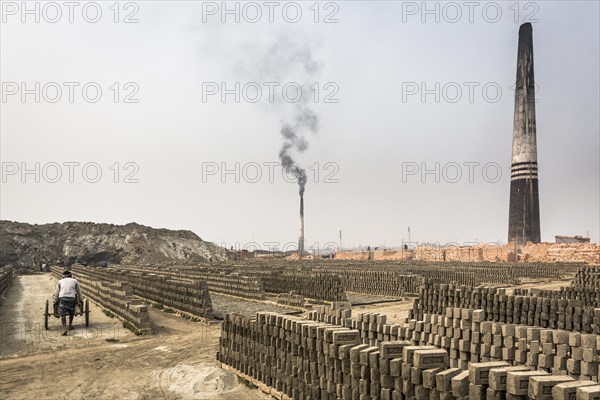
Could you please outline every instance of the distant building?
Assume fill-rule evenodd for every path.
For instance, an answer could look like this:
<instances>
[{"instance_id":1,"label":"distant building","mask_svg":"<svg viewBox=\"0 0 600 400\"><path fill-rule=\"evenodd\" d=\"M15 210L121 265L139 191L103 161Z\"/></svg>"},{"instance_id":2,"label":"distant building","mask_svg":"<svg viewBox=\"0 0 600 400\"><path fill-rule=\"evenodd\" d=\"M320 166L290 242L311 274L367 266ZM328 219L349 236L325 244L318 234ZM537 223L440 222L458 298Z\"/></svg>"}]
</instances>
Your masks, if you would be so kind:
<instances>
[{"instance_id":1,"label":"distant building","mask_svg":"<svg viewBox=\"0 0 600 400\"><path fill-rule=\"evenodd\" d=\"M555 238L555 242L558 243L590 243L590 238L586 238L579 235L575 236L556 235Z\"/></svg>"}]
</instances>

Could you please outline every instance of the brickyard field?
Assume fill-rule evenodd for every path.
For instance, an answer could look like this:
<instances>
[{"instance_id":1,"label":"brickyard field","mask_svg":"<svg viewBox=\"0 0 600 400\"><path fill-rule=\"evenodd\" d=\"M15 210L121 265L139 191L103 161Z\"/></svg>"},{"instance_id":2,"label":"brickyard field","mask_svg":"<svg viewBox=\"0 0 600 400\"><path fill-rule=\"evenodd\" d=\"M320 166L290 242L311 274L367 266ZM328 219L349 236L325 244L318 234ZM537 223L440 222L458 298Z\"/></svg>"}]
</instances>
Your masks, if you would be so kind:
<instances>
[{"instance_id":1,"label":"brickyard field","mask_svg":"<svg viewBox=\"0 0 600 400\"><path fill-rule=\"evenodd\" d=\"M47 331L44 327L45 303L50 300L63 269L55 266L50 273L16 276L8 266L0 269L0 286L3 290L0 312L0 392L2 398L153 399L252 399L281 398L308 399L385 399L426 398L463 398L478 390L480 399L510 393L469 378L468 371L474 368L521 366L544 376L560 377L544 385L566 385L576 393L575 381L596 388L598 379L596 351L597 344L600 270L582 264L537 264L533 265L456 263L452 264L330 261L324 263L275 260L248 260L234 264L156 267L146 265L99 267L74 265L70 268L90 303L90 324L86 328L84 316L75 316L73 332L62 337L60 320L50 315ZM441 365L416 367L409 358L431 349L441 350L436 356ZM437 373L448 382L432 387ZM403 374L404 364L422 377ZM330 336L337 330L347 334Z\"/></svg>"}]
</instances>

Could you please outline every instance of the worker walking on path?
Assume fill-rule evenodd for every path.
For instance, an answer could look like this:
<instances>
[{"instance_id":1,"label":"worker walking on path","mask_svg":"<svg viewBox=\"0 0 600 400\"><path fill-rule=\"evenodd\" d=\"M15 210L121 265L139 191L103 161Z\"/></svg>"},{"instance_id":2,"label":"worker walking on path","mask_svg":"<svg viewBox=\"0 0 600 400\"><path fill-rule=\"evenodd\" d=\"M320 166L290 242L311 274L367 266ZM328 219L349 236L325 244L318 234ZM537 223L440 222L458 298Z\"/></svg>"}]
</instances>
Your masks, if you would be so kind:
<instances>
[{"instance_id":1,"label":"worker walking on path","mask_svg":"<svg viewBox=\"0 0 600 400\"><path fill-rule=\"evenodd\" d=\"M63 272L63 278L57 282L54 298L54 304L58 303L63 329L62 335L65 337L72 328L72 323L75 312L76 304L83 300L80 286L78 281L72 277L71 271L67 270ZM67 313L69 316L69 323L67 329L66 318Z\"/></svg>"}]
</instances>

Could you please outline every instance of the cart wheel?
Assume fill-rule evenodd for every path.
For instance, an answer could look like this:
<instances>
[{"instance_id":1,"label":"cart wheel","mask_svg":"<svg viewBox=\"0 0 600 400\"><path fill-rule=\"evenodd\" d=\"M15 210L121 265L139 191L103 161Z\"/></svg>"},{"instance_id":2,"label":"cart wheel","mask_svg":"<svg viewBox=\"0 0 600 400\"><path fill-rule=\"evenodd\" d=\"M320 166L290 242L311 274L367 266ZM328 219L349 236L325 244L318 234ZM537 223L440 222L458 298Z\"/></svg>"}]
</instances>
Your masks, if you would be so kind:
<instances>
[{"instance_id":1,"label":"cart wheel","mask_svg":"<svg viewBox=\"0 0 600 400\"><path fill-rule=\"evenodd\" d=\"M90 315L89 306L89 301L87 298L85 301L85 321L86 327L89 326L89 313Z\"/></svg>"},{"instance_id":2,"label":"cart wheel","mask_svg":"<svg viewBox=\"0 0 600 400\"><path fill-rule=\"evenodd\" d=\"M49 302L50 301L46 300L45 308L44 321L44 325L46 330L48 330L48 326L49 310Z\"/></svg>"}]
</instances>

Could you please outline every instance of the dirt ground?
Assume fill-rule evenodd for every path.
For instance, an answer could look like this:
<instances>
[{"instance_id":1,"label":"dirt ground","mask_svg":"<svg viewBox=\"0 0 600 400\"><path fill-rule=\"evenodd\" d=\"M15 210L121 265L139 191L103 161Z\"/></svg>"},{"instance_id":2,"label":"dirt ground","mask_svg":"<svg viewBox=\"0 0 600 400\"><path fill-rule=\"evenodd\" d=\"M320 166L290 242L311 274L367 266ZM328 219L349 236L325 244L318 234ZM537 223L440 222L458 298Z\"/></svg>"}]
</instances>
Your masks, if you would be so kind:
<instances>
[{"instance_id":1,"label":"dirt ground","mask_svg":"<svg viewBox=\"0 0 600 400\"><path fill-rule=\"evenodd\" d=\"M239 382L236 376L219 368L215 360L220 332L219 324L188 321L178 316L151 309L150 315L155 335L136 336L122 327L120 321L106 316L99 307L90 303L91 315L90 327L86 329L83 317L75 317L73 333L66 337L61 336L61 322L51 316L48 332L43 328L45 300L51 298L56 280L48 274L20 276L15 279L0 306L0 399L212 399L235 400L242 399L255 400L268 398L268 396Z\"/></svg>"}]
</instances>

